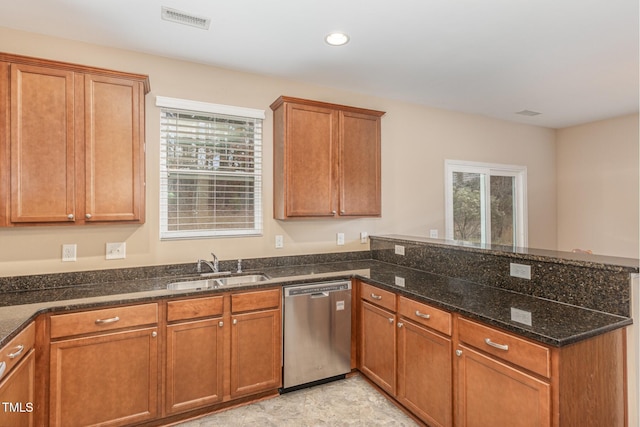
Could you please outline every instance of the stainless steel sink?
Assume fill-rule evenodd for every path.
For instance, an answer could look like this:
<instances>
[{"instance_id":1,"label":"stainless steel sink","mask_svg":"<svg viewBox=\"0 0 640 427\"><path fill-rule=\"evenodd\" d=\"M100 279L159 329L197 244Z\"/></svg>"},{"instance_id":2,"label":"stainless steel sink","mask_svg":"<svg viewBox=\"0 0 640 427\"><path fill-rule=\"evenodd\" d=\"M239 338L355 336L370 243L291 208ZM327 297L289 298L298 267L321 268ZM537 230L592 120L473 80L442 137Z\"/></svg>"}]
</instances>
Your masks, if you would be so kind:
<instances>
[{"instance_id":1,"label":"stainless steel sink","mask_svg":"<svg viewBox=\"0 0 640 427\"><path fill-rule=\"evenodd\" d=\"M271 278L263 274L249 274L251 275L230 276L230 277L204 279L186 281L174 282L167 285L167 290L204 290L222 288L245 285L262 282Z\"/></svg>"},{"instance_id":2,"label":"stainless steel sink","mask_svg":"<svg viewBox=\"0 0 640 427\"><path fill-rule=\"evenodd\" d=\"M219 285L215 279L208 279L204 280L200 280L188 281L176 282L168 284L167 287L168 290L201 290L214 289L218 287Z\"/></svg>"},{"instance_id":3,"label":"stainless steel sink","mask_svg":"<svg viewBox=\"0 0 640 427\"><path fill-rule=\"evenodd\" d=\"M246 284L261 282L269 279L269 277L265 275L261 274L254 274L250 275L234 276L229 277L214 279L219 282L220 286L228 286Z\"/></svg>"}]
</instances>

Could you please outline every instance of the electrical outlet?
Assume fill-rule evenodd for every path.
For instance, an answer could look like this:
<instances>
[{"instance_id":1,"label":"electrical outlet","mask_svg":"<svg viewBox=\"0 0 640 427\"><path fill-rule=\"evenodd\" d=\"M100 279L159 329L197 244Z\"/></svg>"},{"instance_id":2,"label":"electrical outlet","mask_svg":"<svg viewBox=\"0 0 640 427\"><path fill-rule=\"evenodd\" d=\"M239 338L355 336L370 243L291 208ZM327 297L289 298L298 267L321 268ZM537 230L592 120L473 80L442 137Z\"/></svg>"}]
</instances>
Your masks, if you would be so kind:
<instances>
[{"instance_id":1,"label":"electrical outlet","mask_svg":"<svg viewBox=\"0 0 640 427\"><path fill-rule=\"evenodd\" d=\"M404 256L405 254L405 247L401 245L395 245L395 253L396 255L400 255Z\"/></svg>"},{"instance_id":2,"label":"electrical outlet","mask_svg":"<svg viewBox=\"0 0 640 427\"><path fill-rule=\"evenodd\" d=\"M429 234L430 238L437 239L438 237L438 230L436 229L430 229L430 233Z\"/></svg>"},{"instance_id":3,"label":"electrical outlet","mask_svg":"<svg viewBox=\"0 0 640 427\"><path fill-rule=\"evenodd\" d=\"M126 259L126 242L119 242L117 243L106 243L106 259L110 260L115 259Z\"/></svg>"},{"instance_id":4,"label":"electrical outlet","mask_svg":"<svg viewBox=\"0 0 640 427\"><path fill-rule=\"evenodd\" d=\"M336 240L336 244L339 245L344 245L345 243L345 237L344 233L337 233Z\"/></svg>"},{"instance_id":5,"label":"electrical outlet","mask_svg":"<svg viewBox=\"0 0 640 427\"><path fill-rule=\"evenodd\" d=\"M64 262L68 262L77 261L76 257L77 245L75 244L63 244L62 247L62 261Z\"/></svg>"},{"instance_id":6,"label":"electrical outlet","mask_svg":"<svg viewBox=\"0 0 640 427\"><path fill-rule=\"evenodd\" d=\"M360 233L360 243L362 244L366 244L368 241L368 232L364 231Z\"/></svg>"},{"instance_id":7,"label":"electrical outlet","mask_svg":"<svg viewBox=\"0 0 640 427\"><path fill-rule=\"evenodd\" d=\"M405 278L399 276L395 276L395 284L396 286L405 287Z\"/></svg>"},{"instance_id":8,"label":"electrical outlet","mask_svg":"<svg viewBox=\"0 0 640 427\"><path fill-rule=\"evenodd\" d=\"M514 263L510 263L510 274L511 276L525 279L530 280L531 278L531 266L522 264Z\"/></svg>"},{"instance_id":9,"label":"electrical outlet","mask_svg":"<svg viewBox=\"0 0 640 427\"><path fill-rule=\"evenodd\" d=\"M275 247L276 249L280 249L283 248L284 244L284 240L283 235L276 235L275 238Z\"/></svg>"},{"instance_id":10,"label":"electrical outlet","mask_svg":"<svg viewBox=\"0 0 640 427\"><path fill-rule=\"evenodd\" d=\"M517 322L530 326L532 326L532 314L531 312L515 308L516 307L511 307L511 320Z\"/></svg>"}]
</instances>

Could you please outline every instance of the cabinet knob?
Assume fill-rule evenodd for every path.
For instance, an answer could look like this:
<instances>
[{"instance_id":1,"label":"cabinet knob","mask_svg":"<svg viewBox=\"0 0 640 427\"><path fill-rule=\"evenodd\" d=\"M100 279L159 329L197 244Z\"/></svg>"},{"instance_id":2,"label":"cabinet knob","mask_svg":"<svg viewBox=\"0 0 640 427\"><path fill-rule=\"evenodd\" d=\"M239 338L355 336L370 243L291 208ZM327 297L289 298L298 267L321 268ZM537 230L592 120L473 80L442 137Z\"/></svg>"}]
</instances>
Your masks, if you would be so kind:
<instances>
[{"instance_id":1,"label":"cabinet knob","mask_svg":"<svg viewBox=\"0 0 640 427\"><path fill-rule=\"evenodd\" d=\"M238 323L237 319L233 319L232 324L235 325Z\"/></svg>"},{"instance_id":2,"label":"cabinet knob","mask_svg":"<svg viewBox=\"0 0 640 427\"><path fill-rule=\"evenodd\" d=\"M389 323L392 324L394 322L394 318L388 318Z\"/></svg>"},{"instance_id":3,"label":"cabinet knob","mask_svg":"<svg viewBox=\"0 0 640 427\"><path fill-rule=\"evenodd\" d=\"M219 321L218 325L220 326L218 327L223 327L224 326L224 322L223 321Z\"/></svg>"},{"instance_id":4,"label":"cabinet knob","mask_svg":"<svg viewBox=\"0 0 640 427\"><path fill-rule=\"evenodd\" d=\"M345 214L345 210L341 210L340 212L341 214Z\"/></svg>"},{"instance_id":5,"label":"cabinet knob","mask_svg":"<svg viewBox=\"0 0 640 427\"><path fill-rule=\"evenodd\" d=\"M87 219L91 219L92 217L92 215L88 213L86 215L85 213L85 218Z\"/></svg>"},{"instance_id":6,"label":"cabinet knob","mask_svg":"<svg viewBox=\"0 0 640 427\"><path fill-rule=\"evenodd\" d=\"M459 349L455 351L456 356L460 357L462 354L462 350L459 350Z\"/></svg>"},{"instance_id":7,"label":"cabinet knob","mask_svg":"<svg viewBox=\"0 0 640 427\"><path fill-rule=\"evenodd\" d=\"M74 220L74 214L68 214L67 217L69 220Z\"/></svg>"},{"instance_id":8,"label":"cabinet knob","mask_svg":"<svg viewBox=\"0 0 640 427\"><path fill-rule=\"evenodd\" d=\"M335 216L337 212L334 210L330 213Z\"/></svg>"},{"instance_id":9,"label":"cabinet knob","mask_svg":"<svg viewBox=\"0 0 640 427\"><path fill-rule=\"evenodd\" d=\"M398 322L397 325L398 328L402 328L404 324L402 322Z\"/></svg>"},{"instance_id":10,"label":"cabinet knob","mask_svg":"<svg viewBox=\"0 0 640 427\"><path fill-rule=\"evenodd\" d=\"M157 338L157 332L155 331L153 332L152 332L151 336L155 338L156 336Z\"/></svg>"}]
</instances>

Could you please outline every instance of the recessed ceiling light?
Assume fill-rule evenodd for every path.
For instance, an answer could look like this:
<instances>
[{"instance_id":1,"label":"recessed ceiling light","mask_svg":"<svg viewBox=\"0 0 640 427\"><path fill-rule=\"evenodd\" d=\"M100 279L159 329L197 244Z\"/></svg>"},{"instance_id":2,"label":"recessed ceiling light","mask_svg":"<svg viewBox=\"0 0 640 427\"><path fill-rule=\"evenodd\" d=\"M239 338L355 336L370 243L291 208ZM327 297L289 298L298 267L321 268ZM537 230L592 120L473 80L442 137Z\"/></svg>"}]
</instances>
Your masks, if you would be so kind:
<instances>
[{"instance_id":1,"label":"recessed ceiling light","mask_svg":"<svg viewBox=\"0 0 640 427\"><path fill-rule=\"evenodd\" d=\"M327 35L325 38L326 43L332 46L340 46L344 45L348 43L350 39L348 35L344 33L339 32L335 32Z\"/></svg>"}]
</instances>

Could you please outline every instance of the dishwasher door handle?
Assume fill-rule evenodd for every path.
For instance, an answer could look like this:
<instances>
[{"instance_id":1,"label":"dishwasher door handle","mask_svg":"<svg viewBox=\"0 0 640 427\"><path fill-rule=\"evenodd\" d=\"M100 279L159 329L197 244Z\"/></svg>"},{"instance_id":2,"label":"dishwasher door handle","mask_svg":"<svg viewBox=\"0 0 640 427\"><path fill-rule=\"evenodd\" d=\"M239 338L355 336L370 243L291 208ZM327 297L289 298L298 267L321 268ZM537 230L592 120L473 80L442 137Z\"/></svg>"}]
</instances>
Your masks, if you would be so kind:
<instances>
[{"instance_id":1,"label":"dishwasher door handle","mask_svg":"<svg viewBox=\"0 0 640 427\"><path fill-rule=\"evenodd\" d=\"M322 298L330 296L328 292L318 292L320 293L315 293L311 294L311 298L313 299L318 298Z\"/></svg>"}]
</instances>

